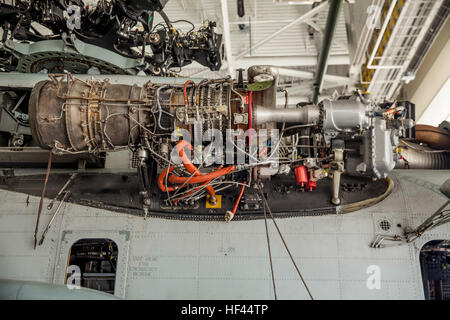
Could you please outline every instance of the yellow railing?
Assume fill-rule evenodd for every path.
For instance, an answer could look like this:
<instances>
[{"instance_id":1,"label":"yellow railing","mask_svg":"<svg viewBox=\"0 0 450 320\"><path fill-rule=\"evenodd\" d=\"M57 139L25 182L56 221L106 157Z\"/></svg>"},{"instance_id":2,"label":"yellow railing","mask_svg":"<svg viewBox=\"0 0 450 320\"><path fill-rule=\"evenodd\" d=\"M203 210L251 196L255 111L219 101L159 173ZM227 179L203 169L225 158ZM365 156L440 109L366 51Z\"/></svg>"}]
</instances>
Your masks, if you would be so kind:
<instances>
[{"instance_id":1,"label":"yellow railing","mask_svg":"<svg viewBox=\"0 0 450 320\"><path fill-rule=\"evenodd\" d=\"M362 65L361 70L361 76L362 88L364 93L368 93L367 91L375 73L377 69L368 68L367 63L369 59L371 53L376 50L375 58L371 64L377 66L380 60L379 58L383 56L384 51L388 44L399 17L402 9L404 5L407 0L398 0L390 17L386 17L393 0L386 0L383 6L380 17L380 25L384 24L386 19L391 19L387 25L378 48L374 48L380 33L380 29L376 29L373 33L366 52L366 63Z\"/></svg>"}]
</instances>

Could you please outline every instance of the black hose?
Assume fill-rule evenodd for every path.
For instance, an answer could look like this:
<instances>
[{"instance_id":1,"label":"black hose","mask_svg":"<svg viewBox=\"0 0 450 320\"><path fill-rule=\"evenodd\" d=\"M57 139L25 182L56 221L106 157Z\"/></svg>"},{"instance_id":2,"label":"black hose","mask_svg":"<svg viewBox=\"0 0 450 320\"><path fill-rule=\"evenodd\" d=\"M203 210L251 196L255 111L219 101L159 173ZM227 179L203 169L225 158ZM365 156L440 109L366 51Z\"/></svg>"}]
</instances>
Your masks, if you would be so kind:
<instances>
[{"instance_id":1,"label":"black hose","mask_svg":"<svg viewBox=\"0 0 450 320\"><path fill-rule=\"evenodd\" d=\"M172 29L172 25L168 17L162 9L160 12L159 10L159 14L160 14L164 21L170 29Z\"/></svg>"}]
</instances>

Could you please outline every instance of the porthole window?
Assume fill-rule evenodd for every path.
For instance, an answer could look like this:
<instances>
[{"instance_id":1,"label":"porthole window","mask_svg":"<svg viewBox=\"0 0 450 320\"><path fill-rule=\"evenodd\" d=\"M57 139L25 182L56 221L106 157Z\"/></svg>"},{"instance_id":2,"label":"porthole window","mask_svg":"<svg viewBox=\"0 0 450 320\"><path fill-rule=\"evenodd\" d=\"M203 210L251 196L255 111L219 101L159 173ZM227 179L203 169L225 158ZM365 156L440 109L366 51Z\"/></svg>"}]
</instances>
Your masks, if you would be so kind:
<instances>
[{"instance_id":1,"label":"porthole window","mask_svg":"<svg viewBox=\"0 0 450 320\"><path fill-rule=\"evenodd\" d=\"M112 294L114 294L118 254L118 248L115 242L109 239L81 239L72 245L69 255L67 272L66 277L66 283L73 284L70 280L75 272L79 273L77 281L79 286L97 290Z\"/></svg>"},{"instance_id":2,"label":"porthole window","mask_svg":"<svg viewBox=\"0 0 450 320\"><path fill-rule=\"evenodd\" d=\"M450 300L450 240L433 240L423 246L420 253L420 260L422 277L425 295L425 299L430 300Z\"/></svg>"}]
</instances>

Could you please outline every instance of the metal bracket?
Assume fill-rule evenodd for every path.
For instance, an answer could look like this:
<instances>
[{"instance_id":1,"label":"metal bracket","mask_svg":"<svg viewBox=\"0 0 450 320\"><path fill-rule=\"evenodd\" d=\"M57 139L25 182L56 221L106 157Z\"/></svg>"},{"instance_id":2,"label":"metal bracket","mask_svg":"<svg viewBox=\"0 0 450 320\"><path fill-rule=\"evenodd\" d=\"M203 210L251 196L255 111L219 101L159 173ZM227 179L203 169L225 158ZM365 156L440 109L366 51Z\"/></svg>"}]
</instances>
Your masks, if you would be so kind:
<instances>
[{"instance_id":1,"label":"metal bracket","mask_svg":"<svg viewBox=\"0 0 450 320\"><path fill-rule=\"evenodd\" d=\"M234 116L234 124L248 124L248 113L244 113L238 114L240 113L235 113Z\"/></svg>"}]
</instances>

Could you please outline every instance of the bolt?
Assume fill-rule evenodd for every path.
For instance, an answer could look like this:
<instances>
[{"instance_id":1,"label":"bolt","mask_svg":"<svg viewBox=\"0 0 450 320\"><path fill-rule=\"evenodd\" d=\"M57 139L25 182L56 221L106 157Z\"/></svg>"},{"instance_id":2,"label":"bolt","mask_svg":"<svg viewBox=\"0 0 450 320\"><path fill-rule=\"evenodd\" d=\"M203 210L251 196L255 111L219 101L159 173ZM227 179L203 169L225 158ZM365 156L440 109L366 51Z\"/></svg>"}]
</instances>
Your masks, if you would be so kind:
<instances>
[{"instance_id":1,"label":"bolt","mask_svg":"<svg viewBox=\"0 0 450 320\"><path fill-rule=\"evenodd\" d=\"M331 200L331 202L335 205L339 205L340 203L340 199L338 198L333 197Z\"/></svg>"},{"instance_id":2,"label":"bolt","mask_svg":"<svg viewBox=\"0 0 450 320\"><path fill-rule=\"evenodd\" d=\"M208 200L211 205L213 205L217 204L217 200L216 196L211 196Z\"/></svg>"}]
</instances>

